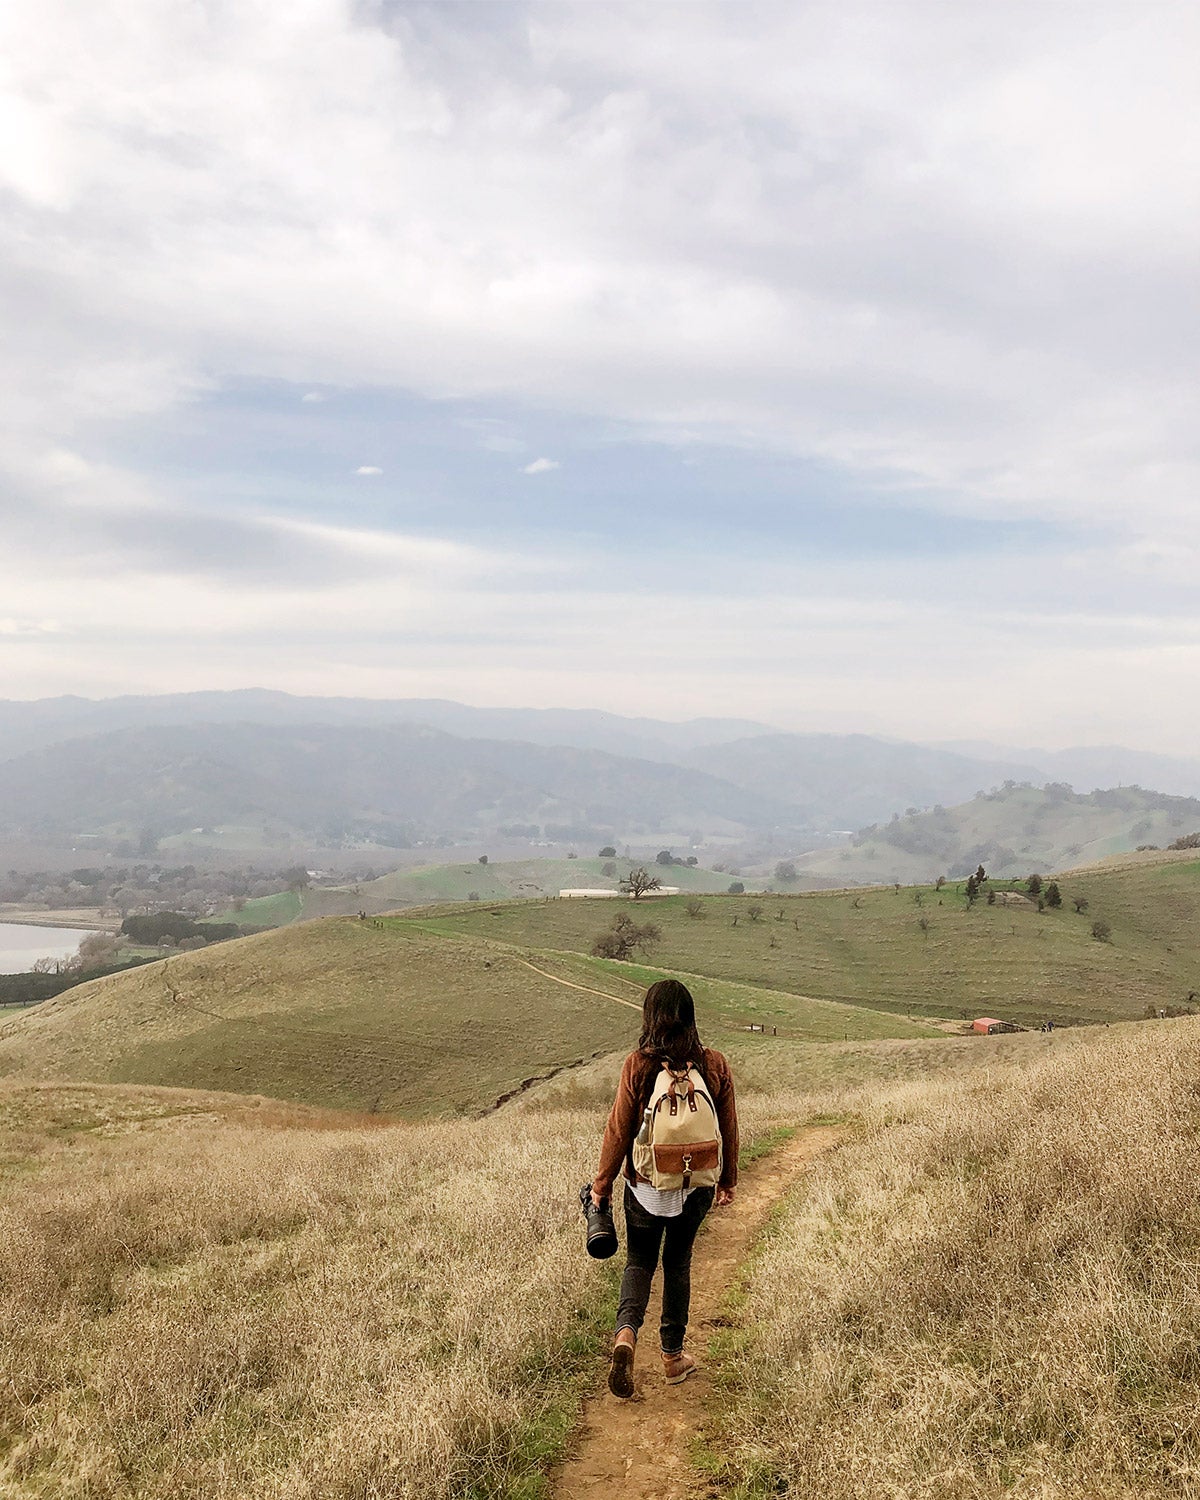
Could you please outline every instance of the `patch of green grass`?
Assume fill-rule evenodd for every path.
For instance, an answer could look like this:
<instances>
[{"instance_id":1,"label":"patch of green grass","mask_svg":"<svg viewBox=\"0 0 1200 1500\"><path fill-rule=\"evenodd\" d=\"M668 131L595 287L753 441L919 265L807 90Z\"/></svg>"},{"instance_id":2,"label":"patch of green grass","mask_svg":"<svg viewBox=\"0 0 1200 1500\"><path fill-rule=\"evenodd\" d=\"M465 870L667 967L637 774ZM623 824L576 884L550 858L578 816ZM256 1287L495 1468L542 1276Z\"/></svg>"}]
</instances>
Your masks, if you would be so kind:
<instances>
[{"instance_id":1,"label":"patch of green grass","mask_svg":"<svg viewBox=\"0 0 1200 1500\"><path fill-rule=\"evenodd\" d=\"M618 966L631 977L679 974L904 1016L967 1020L984 1013L1036 1026L1048 1015L1061 1024L1137 1018L1148 1004L1181 1003L1190 989L1200 989L1200 894L1192 860L1061 875L1062 908L1040 912L978 902L970 909L955 889L926 887L772 896L712 897L706 920L689 919L683 897L638 903L639 916L663 931L651 965ZM497 915L458 907L435 914L441 930L482 933L520 945L585 953L612 918L595 903L557 901L496 907ZM1098 943L1090 934L1097 918L1111 923L1112 943ZM1088 900L1088 911L1075 912L1073 897Z\"/></svg>"},{"instance_id":2,"label":"patch of green grass","mask_svg":"<svg viewBox=\"0 0 1200 1500\"><path fill-rule=\"evenodd\" d=\"M303 893L292 890L286 890L266 896L248 899L239 907L231 907L208 920L221 923L234 923L240 926L271 928L287 925L303 916L305 902Z\"/></svg>"}]
</instances>

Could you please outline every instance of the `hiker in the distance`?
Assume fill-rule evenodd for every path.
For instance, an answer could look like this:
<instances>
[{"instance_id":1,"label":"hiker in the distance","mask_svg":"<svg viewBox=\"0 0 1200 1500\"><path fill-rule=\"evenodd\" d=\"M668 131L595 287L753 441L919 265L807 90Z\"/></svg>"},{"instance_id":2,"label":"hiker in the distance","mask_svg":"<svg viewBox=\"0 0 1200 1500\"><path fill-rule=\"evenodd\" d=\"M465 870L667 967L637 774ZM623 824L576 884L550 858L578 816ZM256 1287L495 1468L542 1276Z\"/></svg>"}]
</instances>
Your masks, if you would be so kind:
<instances>
[{"instance_id":1,"label":"hiker in the distance","mask_svg":"<svg viewBox=\"0 0 1200 1500\"><path fill-rule=\"evenodd\" d=\"M683 983L669 978L652 984L644 997L642 1030L637 1049L626 1058L602 1143L599 1167L592 1185L592 1202L598 1206L608 1198L618 1174L624 1176L624 1201L628 1259L622 1282L608 1386L615 1396L628 1397L634 1393L633 1369L637 1335L644 1318L661 1252L663 1279L661 1346L666 1383L679 1384L698 1368L684 1349L690 1301L691 1255L696 1234L710 1207L732 1204L737 1180L738 1130L732 1074L724 1055L702 1045L696 1026L693 997Z\"/></svg>"}]
</instances>

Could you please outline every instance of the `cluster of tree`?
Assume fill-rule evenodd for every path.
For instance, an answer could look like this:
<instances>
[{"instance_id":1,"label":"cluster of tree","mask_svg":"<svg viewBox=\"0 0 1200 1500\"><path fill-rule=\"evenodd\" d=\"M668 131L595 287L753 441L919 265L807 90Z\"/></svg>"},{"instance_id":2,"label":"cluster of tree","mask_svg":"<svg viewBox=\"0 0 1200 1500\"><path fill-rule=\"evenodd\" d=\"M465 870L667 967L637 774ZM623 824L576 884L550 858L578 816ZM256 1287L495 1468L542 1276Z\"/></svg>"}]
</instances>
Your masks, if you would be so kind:
<instances>
[{"instance_id":1,"label":"cluster of tree","mask_svg":"<svg viewBox=\"0 0 1200 1500\"><path fill-rule=\"evenodd\" d=\"M299 866L284 870L248 865L237 869L202 870L191 864L172 866L156 863L75 868L69 871L9 871L0 881L0 903L15 903L55 910L91 907L118 911L122 917L134 912L169 908L199 915L254 898L274 894L286 888L298 878L307 883L307 871Z\"/></svg>"},{"instance_id":2,"label":"cluster of tree","mask_svg":"<svg viewBox=\"0 0 1200 1500\"><path fill-rule=\"evenodd\" d=\"M165 911L126 917L121 926L121 933L140 946L158 946L168 941L177 945L199 939L203 943L228 940L263 930L259 927L245 927L233 923L199 922L184 913Z\"/></svg>"},{"instance_id":3,"label":"cluster of tree","mask_svg":"<svg viewBox=\"0 0 1200 1500\"><path fill-rule=\"evenodd\" d=\"M592 945L591 952L594 956L627 961L637 952L646 957L650 950L661 938L661 929L654 923L637 924L627 912L621 912L615 917L610 929L598 935Z\"/></svg>"},{"instance_id":4,"label":"cluster of tree","mask_svg":"<svg viewBox=\"0 0 1200 1500\"><path fill-rule=\"evenodd\" d=\"M662 866L679 866L694 867L698 865L698 859L695 855L684 858L674 855L668 848L658 851L655 862Z\"/></svg>"},{"instance_id":5,"label":"cluster of tree","mask_svg":"<svg viewBox=\"0 0 1200 1500\"><path fill-rule=\"evenodd\" d=\"M1200 849L1200 830L1179 838L1167 846L1169 850L1178 851Z\"/></svg>"},{"instance_id":6,"label":"cluster of tree","mask_svg":"<svg viewBox=\"0 0 1200 1500\"><path fill-rule=\"evenodd\" d=\"M53 997L79 984L155 960L145 957L134 957L85 968L68 960L53 968L46 966L33 971L14 974L0 974L0 1005L31 1005Z\"/></svg>"}]
</instances>

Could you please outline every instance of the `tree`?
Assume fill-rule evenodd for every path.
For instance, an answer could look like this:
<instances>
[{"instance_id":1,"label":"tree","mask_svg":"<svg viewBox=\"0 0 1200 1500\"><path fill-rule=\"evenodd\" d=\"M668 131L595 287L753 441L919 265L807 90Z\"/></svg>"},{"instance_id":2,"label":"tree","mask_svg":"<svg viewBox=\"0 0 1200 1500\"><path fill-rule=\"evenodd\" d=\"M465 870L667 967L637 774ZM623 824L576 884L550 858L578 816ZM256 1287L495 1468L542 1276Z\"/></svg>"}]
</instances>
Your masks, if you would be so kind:
<instances>
[{"instance_id":1,"label":"tree","mask_svg":"<svg viewBox=\"0 0 1200 1500\"><path fill-rule=\"evenodd\" d=\"M698 920L704 918L704 910L702 902L698 899L693 898L687 902L685 909L689 918L693 920Z\"/></svg>"},{"instance_id":2,"label":"tree","mask_svg":"<svg viewBox=\"0 0 1200 1500\"><path fill-rule=\"evenodd\" d=\"M794 881L797 877L797 871L795 863L789 859L775 864L774 875L776 880L784 883Z\"/></svg>"},{"instance_id":3,"label":"tree","mask_svg":"<svg viewBox=\"0 0 1200 1500\"><path fill-rule=\"evenodd\" d=\"M1073 897L1072 900L1077 913L1082 914L1087 912L1089 905L1088 899L1083 897Z\"/></svg>"},{"instance_id":4,"label":"tree","mask_svg":"<svg viewBox=\"0 0 1200 1500\"><path fill-rule=\"evenodd\" d=\"M728 888L728 894L739 895L744 893L745 887L743 882L735 880L731 882Z\"/></svg>"},{"instance_id":5,"label":"tree","mask_svg":"<svg viewBox=\"0 0 1200 1500\"><path fill-rule=\"evenodd\" d=\"M626 961L636 952L640 952L645 956L649 950L661 937L661 930L653 923L638 925L626 912L617 914L609 931L597 935L590 952L595 956Z\"/></svg>"},{"instance_id":6,"label":"tree","mask_svg":"<svg viewBox=\"0 0 1200 1500\"><path fill-rule=\"evenodd\" d=\"M652 876L643 865L630 870L626 877L619 882L619 890L636 900L640 900L642 896L650 892L661 889L661 881L658 877Z\"/></svg>"},{"instance_id":7,"label":"tree","mask_svg":"<svg viewBox=\"0 0 1200 1500\"><path fill-rule=\"evenodd\" d=\"M601 874L606 878L611 878L615 876L616 872L616 865L609 860L602 867Z\"/></svg>"},{"instance_id":8,"label":"tree","mask_svg":"<svg viewBox=\"0 0 1200 1500\"><path fill-rule=\"evenodd\" d=\"M761 905L755 904L747 908L746 915L751 922L759 922L762 916L763 910Z\"/></svg>"},{"instance_id":9,"label":"tree","mask_svg":"<svg viewBox=\"0 0 1200 1500\"><path fill-rule=\"evenodd\" d=\"M489 861L489 857L486 853L478 857L478 864L486 866Z\"/></svg>"},{"instance_id":10,"label":"tree","mask_svg":"<svg viewBox=\"0 0 1200 1500\"><path fill-rule=\"evenodd\" d=\"M935 890L941 890L947 882L947 877L943 875L940 875L935 882Z\"/></svg>"},{"instance_id":11,"label":"tree","mask_svg":"<svg viewBox=\"0 0 1200 1500\"><path fill-rule=\"evenodd\" d=\"M608 845L598 850L598 857L602 859L616 858L616 850L614 846Z\"/></svg>"},{"instance_id":12,"label":"tree","mask_svg":"<svg viewBox=\"0 0 1200 1500\"><path fill-rule=\"evenodd\" d=\"M693 868L697 867L699 863L698 856L692 855L687 857L686 861L686 865Z\"/></svg>"},{"instance_id":13,"label":"tree","mask_svg":"<svg viewBox=\"0 0 1200 1500\"><path fill-rule=\"evenodd\" d=\"M1098 920L1093 922L1091 929L1091 934L1093 938L1099 941L1106 942L1110 940L1112 931L1109 922L1102 920Z\"/></svg>"},{"instance_id":14,"label":"tree","mask_svg":"<svg viewBox=\"0 0 1200 1500\"><path fill-rule=\"evenodd\" d=\"M1062 896L1059 888L1056 882L1052 881L1046 886L1045 893L1045 902L1046 906L1052 909L1057 909L1061 907L1062 903Z\"/></svg>"},{"instance_id":15,"label":"tree","mask_svg":"<svg viewBox=\"0 0 1200 1500\"><path fill-rule=\"evenodd\" d=\"M1035 872L1028 877L1027 882L1027 889L1030 896L1035 897L1041 893L1042 887L1042 881L1040 875Z\"/></svg>"},{"instance_id":16,"label":"tree","mask_svg":"<svg viewBox=\"0 0 1200 1500\"><path fill-rule=\"evenodd\" d=\"M670 866L676 863L676 858L669 849L664 849L659 851L656 857L656 863L661 866Z\"/></svg>"}]
</instances>

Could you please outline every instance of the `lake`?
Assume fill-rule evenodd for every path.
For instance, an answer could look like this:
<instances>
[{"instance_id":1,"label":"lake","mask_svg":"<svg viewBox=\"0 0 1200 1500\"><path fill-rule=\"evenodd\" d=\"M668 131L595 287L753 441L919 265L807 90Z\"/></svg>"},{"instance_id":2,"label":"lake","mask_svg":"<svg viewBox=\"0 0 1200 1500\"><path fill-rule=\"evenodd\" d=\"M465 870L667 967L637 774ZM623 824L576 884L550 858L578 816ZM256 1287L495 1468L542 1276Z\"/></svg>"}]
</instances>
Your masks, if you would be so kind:
<instances>
[{"instance_id":1,"label":"lake","mask_svg":"<svg viewBox=\"0 0 1200 1500\"><path fill-rule=\"evenodd\" d=\"M91 934L89 929L57 928L26 924L0 923L0 973L7 974L26 972L41 958L67 959L75 954L82 939Z\"/></svg>"}]
</instances>

